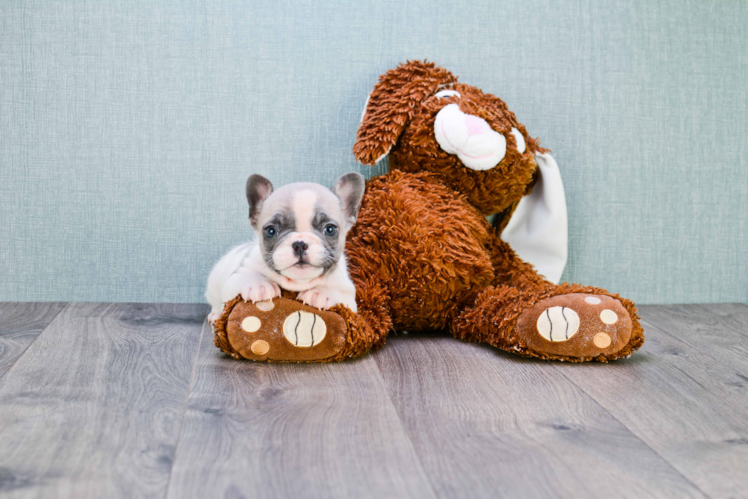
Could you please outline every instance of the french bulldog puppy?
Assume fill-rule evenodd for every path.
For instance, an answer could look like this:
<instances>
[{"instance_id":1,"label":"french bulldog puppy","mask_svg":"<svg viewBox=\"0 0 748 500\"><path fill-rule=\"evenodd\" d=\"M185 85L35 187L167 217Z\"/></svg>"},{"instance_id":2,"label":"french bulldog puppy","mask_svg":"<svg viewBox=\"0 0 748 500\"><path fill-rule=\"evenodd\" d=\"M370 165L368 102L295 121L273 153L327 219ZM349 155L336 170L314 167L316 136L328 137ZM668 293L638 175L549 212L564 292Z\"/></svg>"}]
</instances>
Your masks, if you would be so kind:
<instances>
[{"instance_id":1,"label":"french bulldog puppy","mask_svg":"<svg viewBox=\"0 0 748 500\"><path fill-rule=\"evenodd\" d=\"M344 251L346 234L356 222L365 186L364 178L358 173L348 173L338 179L331 190L315 183L292 183L275 190L270 181L256 174L249 177L246 187L250 223L258 239L234 248L221 258L210 273L205 297L211 306L210 321L214 322L222 314L223 304L240 294L245 301L256 302L270 300L281 295L281 288L298 292L297 298L305 304L321 309L328 309L337 304L343 304L356 313L355 287L349 276Z\"/></svg>"}]
</instances>

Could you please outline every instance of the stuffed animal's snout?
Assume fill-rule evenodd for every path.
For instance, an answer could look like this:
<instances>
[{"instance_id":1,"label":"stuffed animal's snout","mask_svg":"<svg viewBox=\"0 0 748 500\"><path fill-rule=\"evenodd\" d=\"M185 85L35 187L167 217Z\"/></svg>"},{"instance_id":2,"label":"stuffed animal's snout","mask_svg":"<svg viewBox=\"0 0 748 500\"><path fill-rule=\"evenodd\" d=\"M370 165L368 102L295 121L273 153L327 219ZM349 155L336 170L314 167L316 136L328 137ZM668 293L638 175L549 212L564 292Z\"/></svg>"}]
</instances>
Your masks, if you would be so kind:
<instances>
[{"instance_id":1,"label":"stuffed animal's snout","mask_svg":"<svg viewBox=\"0 0 748 500\"><path fill-rule=\"evenodd\" d=\"M442 149L448 153L457 155L465 166L474 170L487 170L495 167L504 158L506 151L506 138L501 134L493 130L487 122L478 116L463 113L457 104L449 104L438 112L434 125L434 130L437 141Z\"/></svg>"}]
</instances>

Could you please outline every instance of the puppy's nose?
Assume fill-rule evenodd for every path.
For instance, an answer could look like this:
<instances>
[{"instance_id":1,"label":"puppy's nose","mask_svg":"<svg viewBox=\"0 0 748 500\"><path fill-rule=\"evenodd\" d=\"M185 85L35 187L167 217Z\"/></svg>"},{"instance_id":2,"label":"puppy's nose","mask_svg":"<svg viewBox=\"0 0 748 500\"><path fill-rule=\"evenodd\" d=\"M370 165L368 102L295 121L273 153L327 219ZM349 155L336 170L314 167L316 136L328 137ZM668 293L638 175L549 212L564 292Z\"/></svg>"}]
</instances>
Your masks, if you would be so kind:
<instances>
[{"instance_id":1,"label":"puppy's nose","mask_svg":"<svg viewBox=\"0 0 748 500\"><path fill-rule=\"evenodd\" d=\"M306 242L302 241L297 241L291 244L294 251L294 254L298 257L302 257L304 253L308 248L308 244Z\"/></svg>"}]
</instances>

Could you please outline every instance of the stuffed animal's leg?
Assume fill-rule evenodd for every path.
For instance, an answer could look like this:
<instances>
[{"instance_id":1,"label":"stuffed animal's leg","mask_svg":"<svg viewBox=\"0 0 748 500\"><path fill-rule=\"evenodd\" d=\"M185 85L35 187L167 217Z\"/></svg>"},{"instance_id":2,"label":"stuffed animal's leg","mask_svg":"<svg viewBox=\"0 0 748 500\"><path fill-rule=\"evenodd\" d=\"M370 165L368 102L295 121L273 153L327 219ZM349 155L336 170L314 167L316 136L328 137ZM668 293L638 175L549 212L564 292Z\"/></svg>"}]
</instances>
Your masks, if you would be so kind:
<instances>
[{"instance_id":1,"label":"stuffed animal's leg","mask_svg":"<svg viewBox=\"0 0 748 500\"><path fill-rule=\"evenodd\" d=\"M304 304L295 298L294 293L284 292L283 297L255 303L246 302L239 296L226 303L222 314L214 323L215 344L223 351L238 359L243 358L259 361L294 362L314 362L337 361L358 356L383 343L392 324L387 309L387 297L380 288L363 286L358 292L358 314L343 305L336 305L326 312Z\"/></svg>"},{"instance_id":2,"label":"stuffed animal's leg","mask_svg":"<svg viewBox=\"0 0 748 500\"><path fill-rule=\"evenodd\" d=\"M374 348L381 347L385 342L387 334L392 330L392 321L389 306L390 297L385 287L375 279L371 278L357 279L353 278L356 285L356 300L358 307L358 313L353 313L346 309L345 314L341 313L349 325L345 349L334 360L342 360L346 358L359 356Z\"/></svg>"},{"instance_id":3,"label":"stuffed animal's leg","mask_svg":"<svg viewBox=\"0 0 748 500\"><path fill-rule=\"evenodd\" d=\"M470 341L485 342L507 351L527 356L579 362L592 360L605 361L626 357L642 345L644 338L634 303L600 288L568 284L556 285L546 281L529 265L520 260L506 244L498 241L492 255L496 273L494 285L475 294L452 322L452 330L455 337Z\"/></svg>"}]
</instances>

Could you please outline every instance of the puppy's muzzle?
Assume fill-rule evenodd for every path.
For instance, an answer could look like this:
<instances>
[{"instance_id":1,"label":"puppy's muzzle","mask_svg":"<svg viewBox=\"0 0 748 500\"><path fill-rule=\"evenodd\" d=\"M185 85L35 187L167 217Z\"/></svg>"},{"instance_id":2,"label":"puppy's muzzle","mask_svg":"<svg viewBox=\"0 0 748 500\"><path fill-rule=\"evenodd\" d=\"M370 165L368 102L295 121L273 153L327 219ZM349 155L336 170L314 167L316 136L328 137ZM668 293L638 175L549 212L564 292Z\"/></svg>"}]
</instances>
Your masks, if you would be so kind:
<instances>
[{"instance_id":1,"label":"puppy's muzzle","mask_svg":"<svg viewBox=\"0 0 748 500\"><path fill-rule=\"evenodd\" d=\"M294 252L294 253L298 258L302 258L304 254L308 248L309 247L307 243L303 241L296 241L292 244L292 248Z\"/></svg>"}]
</instances>

